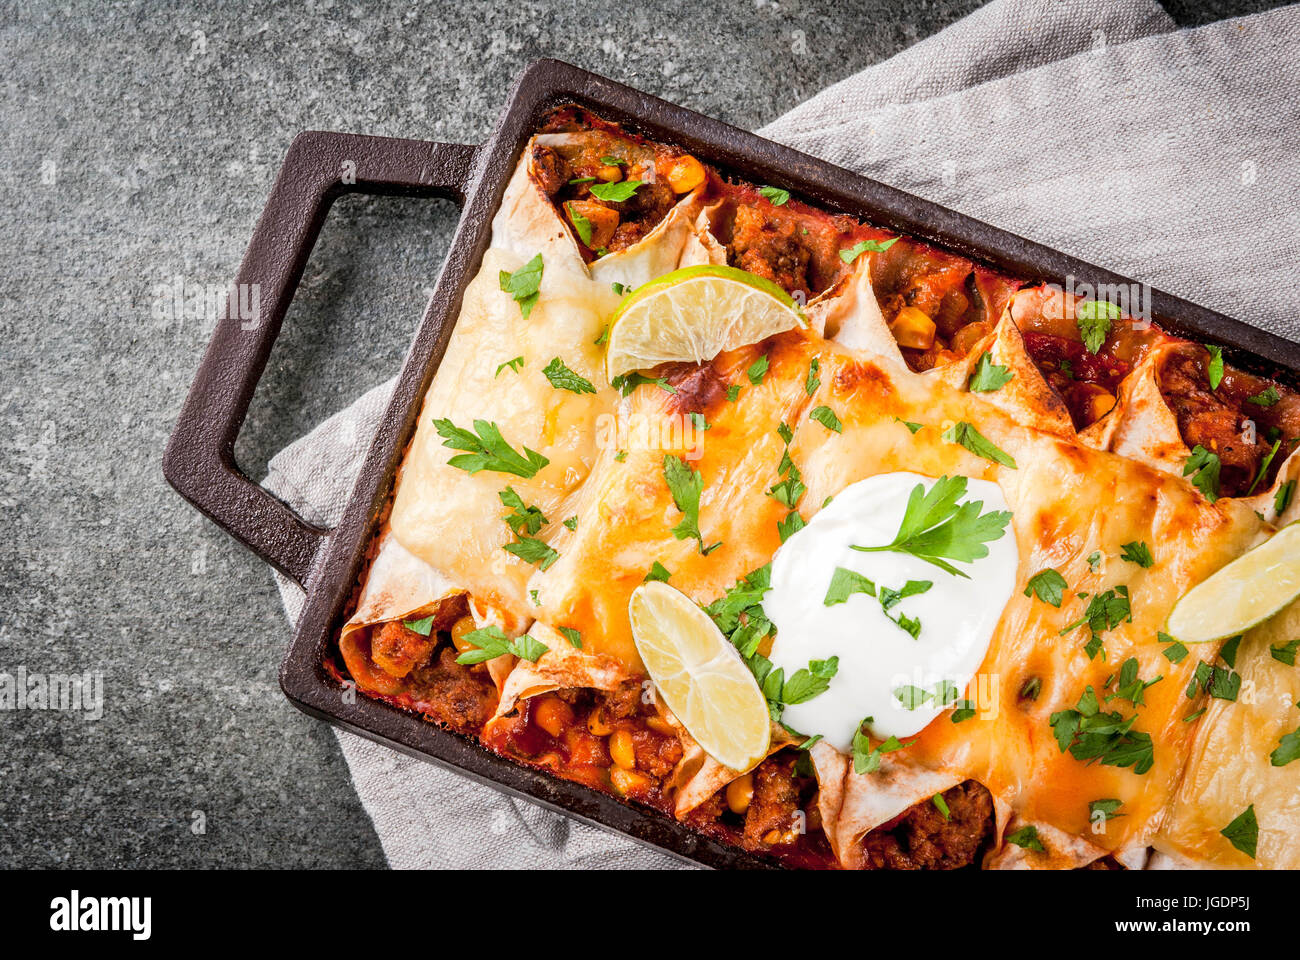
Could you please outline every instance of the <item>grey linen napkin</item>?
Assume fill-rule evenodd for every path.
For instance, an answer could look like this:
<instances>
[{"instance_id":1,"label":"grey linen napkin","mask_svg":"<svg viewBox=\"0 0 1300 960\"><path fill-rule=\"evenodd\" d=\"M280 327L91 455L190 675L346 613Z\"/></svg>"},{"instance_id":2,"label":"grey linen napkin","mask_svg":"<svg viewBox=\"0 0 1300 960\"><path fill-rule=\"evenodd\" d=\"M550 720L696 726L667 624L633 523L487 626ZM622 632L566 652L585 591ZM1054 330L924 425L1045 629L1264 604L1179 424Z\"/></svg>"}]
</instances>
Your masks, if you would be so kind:
<instances>
[{"instance_id":1,"label":"grey linen napkin","mask_svg":"<svg viewBox=\"0 0 1300 960\"><path fill-rule=\"evenodd\" d=\"M1300 339L1300 319L1295 312L1297 238L1300 234L1300 102L1292 53L1300 43L1300 6L1180 32L1152 0L1109 1L998 0L893 58L829 88L761 131L764 135L1284 335ZM670 867L678 861L626 839L506 797L462 777L341 732L337 734L358 791L393 867ZM380 385L273 458L265 485L306 517L326 525L337 522L389 396L392 382ZM303 600L297 587L277 576L286 612L295 621Z\"/></svg>"}]
</instances>

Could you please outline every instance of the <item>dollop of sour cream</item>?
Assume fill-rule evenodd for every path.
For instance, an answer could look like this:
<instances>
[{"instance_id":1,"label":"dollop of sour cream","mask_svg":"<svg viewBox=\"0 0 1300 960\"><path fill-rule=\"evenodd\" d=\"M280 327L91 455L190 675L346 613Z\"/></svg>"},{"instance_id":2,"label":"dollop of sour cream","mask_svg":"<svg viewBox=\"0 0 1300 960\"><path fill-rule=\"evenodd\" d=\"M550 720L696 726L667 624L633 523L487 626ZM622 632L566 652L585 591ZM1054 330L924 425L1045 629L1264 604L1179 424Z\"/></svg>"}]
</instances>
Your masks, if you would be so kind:
<instances>
[{"instance_id":1,"label":"dollop of sour cream","mask_svg":"<svg viewBox=\"0 0 1300 960\"><path fill-rule=\"evenodd\" d=\"M999 539L987 543L988 556L969 563L952 561L968 578L957 576L906 552L859 552L851 547L891 544L899 530L911 491L920 483L928 490L936 480L906 471L873 476L848 486L779 548L772 561L771 586L761 605L777 630L770 659L788 678L811 661L838 657L838 670L826 691L806 702L785 706L783 722L803 734L820 736L846 754L862 721L871 716L870 731L879 738L912 736L950 707L954 696L962 697L985 656L995 628L1015 586L1019 556L1011 523ZM844 602L826 606L825 599L838 566L864 576L877 588L877 596L855 591ZM983 501L983 512L1008 509L1000 488L994 483L970 478L963 501ZM880 587L901 590L908 581L931 581L929 590L900 599L887 612L880 600ZM898 622L904 618L921 622L915 638ZM937 694L928 700L915 691Z\"/></svg>"}]
</instances>

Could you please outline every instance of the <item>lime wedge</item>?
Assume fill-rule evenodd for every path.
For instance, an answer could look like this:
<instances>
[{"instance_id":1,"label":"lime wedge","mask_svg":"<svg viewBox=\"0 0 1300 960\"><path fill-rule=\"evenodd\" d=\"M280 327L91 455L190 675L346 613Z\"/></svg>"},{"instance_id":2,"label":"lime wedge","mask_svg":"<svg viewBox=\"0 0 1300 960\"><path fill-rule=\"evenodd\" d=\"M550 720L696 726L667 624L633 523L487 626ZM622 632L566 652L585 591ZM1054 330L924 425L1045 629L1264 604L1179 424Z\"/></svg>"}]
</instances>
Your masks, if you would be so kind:
<instances>
[{"instance_id":1,"label":"lime wedge","mask_svg":"<svg viewBox=\"0 0 1300 960\"><path fill-rule=\"evenodd\" d=\"M794 300L774 282L737 268L716 265L700 265L679 269L642 285L628 295L610 319L605 371L609 379L634 371L646 369L667 361L706 362L719 354L807 324Z\"/></svg>"},{"instance_id":2,"label":"lime wedge","mask_svg":"<svg viewBox=\"0 0 1300 960\"><path fill-rule=\"evenodd\" d=\"M1300 595L1300 523L1292 523L1275 533L1272 538L1233 561L1193 588L1178 601L1168 618L1166 632L1185 643L1208 642L1238 635L1266 620Z\"/></svg>"},{"instance_id":3,"label":"lime wedge","mask_svg":"<svg viewBox=\"0 0 1300 960\"><path fill-rule=\"evenodd\" d=\"M682 593L661 581L650 581L636 588L629 601L629 618L636 647L663 701L708 755L734 771L747 771L763 760L770 744L770 718L766 701L753 675L708 615Z\"/></svg>"}]
</instances>

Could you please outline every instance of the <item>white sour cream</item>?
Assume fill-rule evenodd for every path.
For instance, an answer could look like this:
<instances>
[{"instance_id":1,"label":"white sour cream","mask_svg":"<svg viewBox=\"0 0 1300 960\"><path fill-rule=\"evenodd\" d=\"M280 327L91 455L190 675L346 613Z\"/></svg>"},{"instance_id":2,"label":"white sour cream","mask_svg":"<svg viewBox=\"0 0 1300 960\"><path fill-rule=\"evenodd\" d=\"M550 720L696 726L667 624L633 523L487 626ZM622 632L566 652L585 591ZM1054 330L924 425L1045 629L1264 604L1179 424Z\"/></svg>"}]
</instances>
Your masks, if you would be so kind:
<instances>
[{"instance_id":1,"label":"white sour cream","mask_svg":"<svg viewBox=\"0 0 1300 960\"><path fill-rule=\"evenodd\" d=\"M841 751L848 752L861 720L871 716L870 732L879 737L914 735L948 708L932 699L908 710L894 692L907 685L934 692L944 680L952 684L961 696L985 657L993 632L1016 583L1018 551L1011 523L1000 538L987 544L989 555L972 563L952 562L970 578L956 576L910 554L890 551L867 553L851 549L851 545L876 546L891 543L898 532L911 491L920 482L928 491L935 479L904 471L870 477L847 487L779 548L772 561L771 588L761 604L777 631L770 659L789 677L812 661L838 657L838 670L827 691L806 702L785 707L783 721L805 735L819 734ZM877 597L858 592L842 603L825 606L827 591L837 566L853 570L879 586L900 590L908 580L933 582L929 591L902 599L886 613ZM963 501L983 500L983 512L1007 510L1006 502L997 484L970 478ZM916 639L894 621L901 613L922 623Z\"/></svg>"}]
</instances>

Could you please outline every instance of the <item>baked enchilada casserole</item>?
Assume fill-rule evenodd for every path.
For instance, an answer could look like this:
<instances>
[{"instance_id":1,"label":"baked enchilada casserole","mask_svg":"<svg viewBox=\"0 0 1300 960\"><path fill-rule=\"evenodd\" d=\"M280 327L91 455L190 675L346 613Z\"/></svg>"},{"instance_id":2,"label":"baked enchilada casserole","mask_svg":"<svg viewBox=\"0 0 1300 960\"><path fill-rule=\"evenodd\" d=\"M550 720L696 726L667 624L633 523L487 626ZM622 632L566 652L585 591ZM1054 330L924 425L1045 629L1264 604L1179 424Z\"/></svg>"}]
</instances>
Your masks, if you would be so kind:
<instances>
[{"instance_id":1,"label":"baked enchilada casserole","mask_svg":"<svg viewBox=\"0 0 1300 960\"><path fill-rule=\"evenodd\" d=\"M751 184L572 106L556 110L524 150L493 222L492 237L426 399L347 621L325 665L341 683L464 735L514 761L660 811L707 835L793 867L862 869L1236 867L1300 867L1300 674L1294 522L1300 394L1226 364L1219 346L1174 338L1146 319L1141 294L1027 283L952 253L802 202L777 185Z\"/></svg>"}]
</instances>

